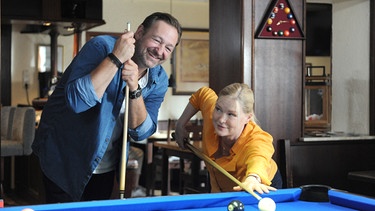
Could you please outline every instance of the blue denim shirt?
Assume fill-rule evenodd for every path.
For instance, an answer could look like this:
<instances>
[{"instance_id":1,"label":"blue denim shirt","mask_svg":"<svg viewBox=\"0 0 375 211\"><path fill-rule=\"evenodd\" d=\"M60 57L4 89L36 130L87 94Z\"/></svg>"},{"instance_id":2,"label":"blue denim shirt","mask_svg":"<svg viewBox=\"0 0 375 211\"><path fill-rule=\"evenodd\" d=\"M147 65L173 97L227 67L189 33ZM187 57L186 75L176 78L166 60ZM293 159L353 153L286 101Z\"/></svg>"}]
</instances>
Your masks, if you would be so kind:
<instances>
[{"instance_id":1,"label":"blue denim shirt","mask_svg":"<svg viewBox=\"0 0 375 211\"><path fill-rule=\"evenodd\" d=\"M119 70L110 83L102 98L98 98L91 82L90 73L113 49L117 38L110 36L97 36L86 43L67 68L43 110L41 119L33 145L33 151L39 157L41 168L45 175L72 196L73 200L80 200L83 191L91 176L93 171L101 160L105 152L109 142L125 96L124 89L126 83L121 78L121 71ZM138 127L133 130L129 129L128 133L135 141L146 139L156 131L158 113L168 87L168 76L161 65L149 69L149 78L147 86L142 89L142 93L148 114L146 120Z\"/></svg>"}]
</instances>

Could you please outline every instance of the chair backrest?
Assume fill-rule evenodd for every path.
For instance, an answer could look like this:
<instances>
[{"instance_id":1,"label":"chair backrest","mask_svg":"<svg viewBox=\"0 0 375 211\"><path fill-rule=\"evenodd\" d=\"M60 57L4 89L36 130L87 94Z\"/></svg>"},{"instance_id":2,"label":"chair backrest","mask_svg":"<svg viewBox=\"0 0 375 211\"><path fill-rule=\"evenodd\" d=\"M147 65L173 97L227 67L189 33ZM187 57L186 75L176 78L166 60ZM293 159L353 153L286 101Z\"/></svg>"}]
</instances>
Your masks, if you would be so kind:
<instances>
[{"instance_id":1,"label":"chair backrest","mask_svg":"<svg viewBox=\"0 0 375 211\"><path fill-rule=\"evenodd\" d=\"M3 137L7 139L7 140L16 141L22 142L23 146L23 155L30 155L32 152L31 146L35 136L35 109L31 107L11 107L9 108L6 106L1 109L2 117L2 129L7 130L7 134ZM3 120L3 111L4 113L4 123ZM2 138L3 136L3 130L2 132Z\"/></svg>"},{"instance_id":2,"label":"chair backrest","mask_svg":"<svg viewBox=\"0 0 375 211\"><path fill-rule=\"evenodd\" d=\"M17 107L14 114L13 123L12 134L12 138L18 140L22 140L23 142L24 155L30 155L32 152L31 146L33 142L35 135L35 123L36 119L35 114L35 109L31 107ZM21 127L16 127L19 125Z\"/></svg>"},{"instance_id":3,"label":"chair backrest","mask_svg":"<svg viewBox=\"0 0 375 211\"><path fill-rule=\"evenodd\" d=\"M291 151L291 147L290 140L286 140L283 139L279 140L278 141L279 148L280 154L280 160L278 166L279 169L283 179L283 186L289 188L290 188L294 187L293 182L293 176L291 159L292 159Z\"/></svg>"},{"instance_id":4,"label":"chair backrest","mask_svg":"<svg viewBox=\"0 0 375 211\"><path fill-rule=\"evenodd\" d=\"M202 136L203 126L202 124L197 125L199 124L189 122L185 127L186 130L189 134L189 139L193 141L200 141L202 140ZM168 135L167 139L168 143L172 140L174 140L174 132L172 132L175 128L175 126L176 120L174 120L168 119L168 124L167 133Z\"/></svg>"},{"instance_id":5,"label":"chair backrest","mask_svg":"<svg viewBox=\"0 0 375 211\"><path fill-rule=\"evenodd\" d=\"M187 131L188 132L190 133L189 138L190 136L190 140L194 141L198 141L202 140L202 137L203 125L191 124L190 124L185 127Z\"/></svg>"},{"instance_id":6,"label":"chair backrest","mask_svg":"<svg viewBox=\"0 0 375 211\"><path fill-rule=\"evenodd\" d=\"M174 132L176 120L168 119L167 134L167 142L170 143L172 139L173 141L174 139L173 134Z\"/></svg>"},{"instance_id":7,"label":"chair backrest","mask_svg":"<svg viewBox=\"0 0 375 211\"><path fill-rule=\"evenodd\" d=\"M2 107L1 108L1 139L9 139L11 138L12 124L14 113L16 107L8 106L4 106Z\"/></svg>"}]
</instances>

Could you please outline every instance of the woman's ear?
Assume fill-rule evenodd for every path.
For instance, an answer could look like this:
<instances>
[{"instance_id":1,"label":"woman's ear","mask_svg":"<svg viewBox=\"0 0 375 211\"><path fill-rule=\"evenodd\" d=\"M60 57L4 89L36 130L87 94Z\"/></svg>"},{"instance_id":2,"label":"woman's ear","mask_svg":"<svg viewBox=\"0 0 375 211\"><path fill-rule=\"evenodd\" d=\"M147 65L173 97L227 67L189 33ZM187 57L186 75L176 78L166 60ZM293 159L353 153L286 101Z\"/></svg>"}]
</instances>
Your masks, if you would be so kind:
<instances>
[{"instance_id":1,"label":"woman's ear","mask_svg":"<svg viewBox=\"0 0 375 211\"><path fill-rule=\"evenodd\" d=\"M251 122L252 121L253 113L250 113L249 115L248 113L247 122Z\"/></svg>"}]
</instances>

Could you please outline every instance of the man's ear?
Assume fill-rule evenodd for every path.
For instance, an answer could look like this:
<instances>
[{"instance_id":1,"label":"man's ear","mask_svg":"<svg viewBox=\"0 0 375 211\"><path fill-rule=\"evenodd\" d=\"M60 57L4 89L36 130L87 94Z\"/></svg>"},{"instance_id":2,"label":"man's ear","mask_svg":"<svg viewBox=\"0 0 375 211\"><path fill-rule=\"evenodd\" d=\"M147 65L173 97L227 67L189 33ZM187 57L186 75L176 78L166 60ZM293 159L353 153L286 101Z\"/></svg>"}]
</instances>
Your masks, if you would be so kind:
<instances>
[{"instance_id":1,"label":"man's ear","mask_svg":"<svg viewBox=\"0 0 375 211\"><path fill-rule=\"evenodd\" d=\"M144 35L144 26L143 25L139 25L136 32L135 31L134 37L137 41L138 40Z\"/></svg>"}]
</instances>

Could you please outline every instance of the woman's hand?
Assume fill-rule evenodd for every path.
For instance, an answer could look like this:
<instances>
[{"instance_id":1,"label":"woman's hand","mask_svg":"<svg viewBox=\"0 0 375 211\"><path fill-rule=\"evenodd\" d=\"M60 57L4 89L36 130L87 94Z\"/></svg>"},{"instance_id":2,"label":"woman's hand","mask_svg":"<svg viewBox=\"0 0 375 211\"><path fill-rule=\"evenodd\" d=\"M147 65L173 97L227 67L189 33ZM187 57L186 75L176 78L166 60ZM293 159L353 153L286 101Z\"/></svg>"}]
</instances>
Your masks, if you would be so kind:
<instances>
[{"instance_id":1,"label":"woman's hand","mask_svg":"<svg viewBox=\"0 0 375 211\"><path fill-rule=\"evenodd\" d=\"M277 189L273 187L265 185L265 184L260 183L256 177L252 176L248 176L243 183L244 186L249 187L250 190L256 191L261 194L265 193L269 193L270 189L272 191L276 191ZM241 191L242 189L240 186L236 186L232 188L234 189L232 190L237 191Z\"/></svg>"},{"instance_id":2,"label":"woman's hand","mask_svg":"<svg viewBox=\"0 0 375 211\"><path fill-rule=\"evenodd\" d=\"M188 123L193 115L194 115L199 111L193 107L190 103L188 103L179 119L177 121L175 127L175 136L176 142L180 148L185 149L185 144L184 142L188 141L189 137L189 134L185 128L186 124L188 124Z\"/></svg>"},{"instance_id":3,"label":"woman's hand","mask_svg":"<svg viewBox=\"0 0 375 211\"><path fill-rule=\"evenodd\" d=\"M176 142L180 148L185 149L185 142L188 141L189 135L185 128L185 125L183 124L179 124L178 120L175 127L175 134L174 139L175 137Z\"/></svg>"}]
</instances>

